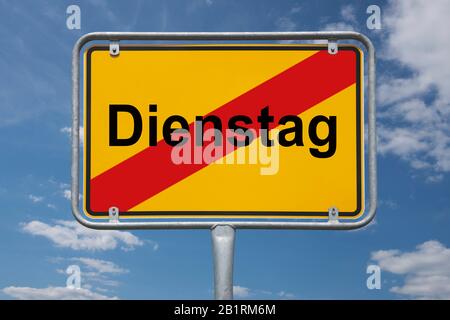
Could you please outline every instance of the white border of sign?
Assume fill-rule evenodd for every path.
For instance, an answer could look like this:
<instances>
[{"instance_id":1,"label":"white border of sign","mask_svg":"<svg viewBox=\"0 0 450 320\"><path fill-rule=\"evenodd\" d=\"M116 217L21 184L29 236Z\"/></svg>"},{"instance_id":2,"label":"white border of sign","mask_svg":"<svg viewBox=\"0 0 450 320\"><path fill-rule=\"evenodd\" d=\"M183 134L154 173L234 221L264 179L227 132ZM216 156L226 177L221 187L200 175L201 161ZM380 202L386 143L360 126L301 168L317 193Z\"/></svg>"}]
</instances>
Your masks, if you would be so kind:
<instances>
[{"instance_id":1,"label":"white border of sign","mask_svg":"<svg viewBox=\"0 0 450 320\"><path fill-rule=\"evenodd\" d=\"M327 230L347 230L356 229L366 226L375 217L377 201L376 136L375 73L375 49L370 39L358 32L335 32L194 32L168 32L97 32L84 35L75 44L72 53L72 160L71 175L72 179L71 192L72 212L75 218L83 225L89 228L109 230L128 229L213 229L217 226L228 226L234 229L304 229ZM117 46L119 40L148 41L240 41L270 40L274 41L289 40L327 40L330 47L335 48L337 40L354 40L360 42L367 49L368 55L368 174L369 209L362 219L352 222L341 222L337 219L333 218L323 222L309 221L244 221L231 219L203 221L147 221L125 222L118 219L112 219L104 222L90 221L80 212L79 206L80 192L79 188L80 156L80 137L79 133L80 117L80 54L84 45L91 41L109 41Z\"/></svg>"}]
</instances>

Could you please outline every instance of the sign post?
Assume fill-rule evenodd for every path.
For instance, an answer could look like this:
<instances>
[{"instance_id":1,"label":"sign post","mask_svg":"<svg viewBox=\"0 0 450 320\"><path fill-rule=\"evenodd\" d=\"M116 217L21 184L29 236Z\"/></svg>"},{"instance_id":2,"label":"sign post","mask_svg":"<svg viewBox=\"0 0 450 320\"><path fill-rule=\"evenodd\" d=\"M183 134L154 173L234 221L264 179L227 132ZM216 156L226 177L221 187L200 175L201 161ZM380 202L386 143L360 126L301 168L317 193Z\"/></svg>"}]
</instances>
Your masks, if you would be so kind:
<instances>
[{"instance_id":1,"label":"sign post","mask_svg":"<svg viewBox=\"0 0 450 320\"><path fill-rule=\"evenodd\" d=\"M235 232L234 228L228 225L219 225L212 228L211 232L212 238L213 255L214 263L214 291L215 299L220 300L229 300L233 299L233 272L234 252Z\"/></svg>"},{"instance_id":2,"label":"sign post","mask_svg":"<svg viewBox=\"0 0 450 320\"><path fill-rule=\"evenodd\" d=\"M211 229L212 236L215 294L216 299L232 299L234 242L236 229L280 229L349 230L364 227L374 218L376 209L375 54L371 41L362 34L354 32L172 33L125 33L105 32L83 35L74 46L72 60L73 107L72 140L72 211L76 219L86 227L97 229ZM367 158L364 151L364 52L356 43L362 44L367 56L368 87L367 94ZM256 43L256 41L282 41L326 40L325 45ZM80 117L82 109L84 120L83 158L80 160ZM80 81L83 86L83 104L80 103ZM228 44L221 41L246 41L238 44ZM161 41L181 42L163 45ZM84 166L80 178L80 161ZM341 44L337 41L353 41ZM81 192L83 203L79 203Z\"/></svg>"}]
</instances>

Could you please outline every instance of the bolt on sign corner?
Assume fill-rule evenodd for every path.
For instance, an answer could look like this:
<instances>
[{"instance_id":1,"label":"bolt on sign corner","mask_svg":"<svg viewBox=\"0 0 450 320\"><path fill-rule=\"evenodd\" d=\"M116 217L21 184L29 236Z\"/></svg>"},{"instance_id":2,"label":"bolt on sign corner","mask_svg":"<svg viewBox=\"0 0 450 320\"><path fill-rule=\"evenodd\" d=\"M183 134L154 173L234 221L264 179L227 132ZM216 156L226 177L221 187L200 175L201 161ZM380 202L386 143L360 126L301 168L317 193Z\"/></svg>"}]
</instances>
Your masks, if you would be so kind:
<instances>
[{"instance_id":1,"label":"bolt on sign corner","mask_svg":"<svg viewBox=\"0 0 450 320\"><path fill-rule=\"evenodd\" d=\"M118 207L121 218L327 218L330 207L338 208L340 218L358 218L364 210L363 91L363 59L361 49L350 45L340 45L337 54L329 54L326 46L312 45L121 45L119 55L110 55L108 45L92 45L84 54L84 194L84 213L92 218L107 218L109 208Z\"/></svg>"}]
</instances>

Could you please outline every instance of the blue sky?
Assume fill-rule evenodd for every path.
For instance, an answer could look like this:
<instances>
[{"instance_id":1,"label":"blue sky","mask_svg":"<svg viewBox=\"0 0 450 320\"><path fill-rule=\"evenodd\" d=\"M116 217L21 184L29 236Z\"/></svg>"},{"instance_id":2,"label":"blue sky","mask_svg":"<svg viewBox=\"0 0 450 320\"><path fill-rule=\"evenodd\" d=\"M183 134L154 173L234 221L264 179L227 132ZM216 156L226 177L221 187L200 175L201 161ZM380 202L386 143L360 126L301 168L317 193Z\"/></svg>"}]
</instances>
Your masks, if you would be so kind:
<instances>
[{"instance_id":1,"label":"blue sky","mask_svg":"<svg viewBox=\"0 0 450 320\"><path fill-rule=\"evenodd\" d=\"M70 182L70 141L67 129L71 124L71 52L73 44L83 34L95 31L262 31L357 30L369 36L377 48L378 81L377 86L379 133L379 205L376 221L360 231L237 231L235 260L235 294L237 298L300 299L377 299L450 298L450 131L450 67L447 61L450 53L449 26L450 6L446 1L366 1L242 1L227 0L165 1L12 1L0 0L0 143L2 151L0 161L0 298L73 298L74 293L66 288L66 267L74 264L80 266L82 272L80 298L163 299L208 299L212 297L212 263L210 233L206 231L172 231L98 232L85 229L74 222L67 193ZM381 7L382 30L368 30L366 9L371 3ZM368 290L366 268L370 264L380 265L382 283L381 290ZM71 3L81 7L81 30L68 30L66 9Z\"/></svg>"}]
</instances>

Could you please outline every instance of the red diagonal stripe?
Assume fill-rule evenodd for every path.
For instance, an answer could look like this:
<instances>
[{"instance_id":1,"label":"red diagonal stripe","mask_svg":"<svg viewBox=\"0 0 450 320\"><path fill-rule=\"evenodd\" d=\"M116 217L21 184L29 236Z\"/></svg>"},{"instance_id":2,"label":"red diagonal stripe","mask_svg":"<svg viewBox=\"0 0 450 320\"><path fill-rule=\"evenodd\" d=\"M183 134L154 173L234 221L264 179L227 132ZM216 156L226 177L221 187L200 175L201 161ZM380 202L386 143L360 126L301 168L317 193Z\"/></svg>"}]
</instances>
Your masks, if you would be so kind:
<instances>
[{"instance_id":1,"label":"red diagonal stripe","mask_svg":"<svg viewBox=\"0 0 450 320\"><path fill-rule=\"evenodd\" d=\"M257 130L259 125L255 120L262 108L269 105L271 114L276 118L270 129L276 126L279 118L288 114L297 115L353 84L356 80L356 58L354 52L341 50L337 55L330 55L326 50L322 50L293 66L220 107L210 113L221 118L225 130L229 118L237 114L246 115L253 119L254 124L245 126ZM171 160L171 154L172 148L162 140L156 146L147 148L90 180L90 209L94 212L105 212L112 206L117 206L121 212L126 212L130 209L206 166L208 164L176 165ZM193 133L193 123L189 131Z\"/></svg>"}]
</instances>

